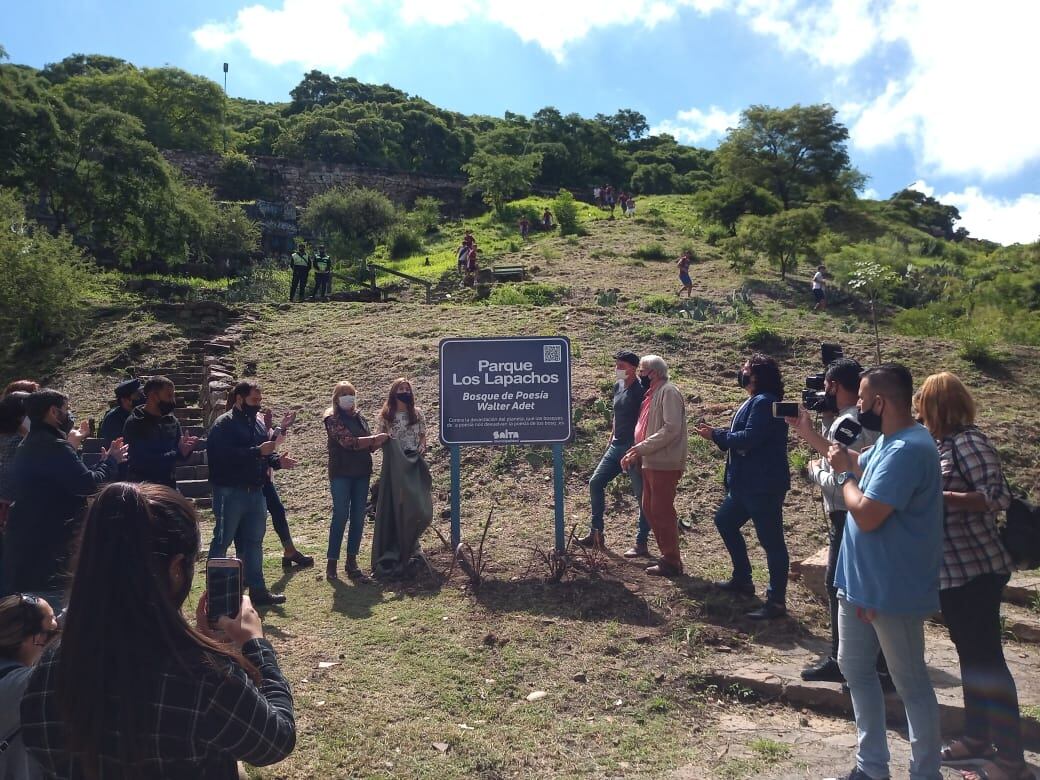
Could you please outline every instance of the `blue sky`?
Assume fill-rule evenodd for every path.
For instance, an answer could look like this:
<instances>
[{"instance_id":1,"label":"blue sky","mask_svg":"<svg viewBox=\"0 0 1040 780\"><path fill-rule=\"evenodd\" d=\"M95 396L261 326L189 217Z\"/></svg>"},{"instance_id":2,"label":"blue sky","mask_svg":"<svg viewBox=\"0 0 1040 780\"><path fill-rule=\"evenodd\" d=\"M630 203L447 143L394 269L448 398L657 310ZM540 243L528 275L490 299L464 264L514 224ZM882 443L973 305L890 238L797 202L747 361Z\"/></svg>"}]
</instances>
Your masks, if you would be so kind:
<instances>
[{"instance_id":1,"label":"blue sky","mask_svg":"<svg viewBox=\"0 0 1040 780\"><path fill-rule=\"evenodd\" d=\"M54 0L7 7L0 39L13 61L39 67L74 52L111 54L144 66L170 64L220 80L222 61L230 62L229 93L243 97L283 101L308 68L392 85L459 112L500 115L507 110L529 114L546 105L587 115L629 107L643 112L654 129L672 133L685 142L713 147L747 105L832 102L851 131L850 150L855 165L870 177L867 194L886 197L910 183L960 208L965 226L975 235L1008 243L1040 239L1040 111L1034 94L1040 51L1032 39L1040 25L1040 4L1031 0L711 0L237 0L179 0L175 3L146 3L123 0Z\"/></svg>"}]
</instances>

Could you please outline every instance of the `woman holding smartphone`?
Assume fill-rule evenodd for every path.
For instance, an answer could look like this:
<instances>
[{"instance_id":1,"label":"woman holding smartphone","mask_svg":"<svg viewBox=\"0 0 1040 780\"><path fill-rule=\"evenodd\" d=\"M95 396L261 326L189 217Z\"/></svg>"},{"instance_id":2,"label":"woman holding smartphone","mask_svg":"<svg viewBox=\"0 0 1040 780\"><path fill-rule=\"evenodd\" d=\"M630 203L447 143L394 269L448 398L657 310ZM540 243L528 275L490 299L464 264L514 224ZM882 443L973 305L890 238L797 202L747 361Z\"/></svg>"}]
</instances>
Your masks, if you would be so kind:
<instances>
[{"instance_id":1,"label":"woman holding smartphone","mask_svg":"<svg viewBox=\"0 0 1040 780\"><path fill-rule=\"evenodd\" d=\"M293 751L296 738L292 697L270 644L264 639L261 622L248 597L243 597L236 618L220 617L215 630L209 626L205 593L196 610L195 625L191 625L180 610L189 594L200 547L199 520L191 503L175 491L160 485L116 483L102 490L89 510L81 532L79 552L62 639L47 651L33 672L22 701L22 738L29 754L48 774L59 777L238 778L238 760L260 767L281 761Z\"/></svg>"}]
</instances>

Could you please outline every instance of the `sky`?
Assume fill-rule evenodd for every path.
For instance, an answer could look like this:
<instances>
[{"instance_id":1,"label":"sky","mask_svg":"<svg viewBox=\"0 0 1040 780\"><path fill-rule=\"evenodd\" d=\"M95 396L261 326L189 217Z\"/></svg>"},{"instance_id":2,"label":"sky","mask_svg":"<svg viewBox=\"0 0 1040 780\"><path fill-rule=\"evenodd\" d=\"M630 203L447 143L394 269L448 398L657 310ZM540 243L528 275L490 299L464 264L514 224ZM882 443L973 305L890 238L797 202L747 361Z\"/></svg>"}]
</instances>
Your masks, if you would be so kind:
<instances>
[{"instance_id":1,"label":"sky","mask_svg":"<svg viewBox=\"0 0 1040 780\"><path fill-rule=\"evenodd\" d=\"M869 177L864 196L885 198L909 185L958 208L971 235L1005 243L1040 240L1040 102L1036 98L1040 61L1038 0L511 0L181 0L162 4L135 0L52 0L46 3L16 3L5 9L0 38L12 61L39 67L77 52L118 56L141 66L173 65L221 81L223 61L229 62L228 91L232 96L283 102L308 69L394 86L450 110L500 116L506 111L529 115L546 105L588 116L628 107L644 113L654 132L669 132L685 143L713 148L749 105L833 104L850 132L849 149L853 164Z\"/></svg>"}]
</instances>

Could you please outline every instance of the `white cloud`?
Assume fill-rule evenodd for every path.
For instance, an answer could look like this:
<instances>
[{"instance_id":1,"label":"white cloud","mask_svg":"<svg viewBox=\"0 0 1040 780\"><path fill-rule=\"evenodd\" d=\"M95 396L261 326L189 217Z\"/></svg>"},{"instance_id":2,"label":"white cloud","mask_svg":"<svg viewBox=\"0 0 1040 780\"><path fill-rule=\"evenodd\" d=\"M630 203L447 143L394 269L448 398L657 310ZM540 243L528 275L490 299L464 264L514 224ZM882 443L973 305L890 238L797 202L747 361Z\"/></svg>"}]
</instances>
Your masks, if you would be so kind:
<instances>
[{"instance_id":1,"label":"white cloud","mask_svg":"<svg viewBox=\"0 0 1040 780\"><path fill-rule=\"evenodd\" d=\"M366 25L362 3L355 0L284 0L281 8L273 9L260 5L251 5L239 10L232 22L210 22L191 33L199 48L212 51L224 51L234 44L242 44L255 59L275 65L296 63L308 68L348 69L360 57L378 52L386 41L381 31L358 29Z\"/></svg>"},{"instance_id":2,"label":"white cloud","mask_svg":"<svg viewBox=\"0 0 1040 780\"><path fill-rule=\"evenodd\" d=\"M1040 240L1040 193L1024 193L1011 200L989 196L975 186L970 186L961 192L950 192L937 197L942 203L956 206L961 214L960 224L969 230L972 236L991 240L1002 244L1029 243Z\"/></svg>"},{"instance_id":3,"label":"white cloud","mask_svg":"<svg viewBox=\"0 0 1040 780\"><path fill-rule=\"evenodd\" d=\"M740 112L727 112L716 106L712 106L707 112L694 108L678 112L674 119L664 120L649 130L653 134L668 133L682 143L697 144L724 135L728 129L736 126L739 122Z\"/></svg>"}]
</instances>

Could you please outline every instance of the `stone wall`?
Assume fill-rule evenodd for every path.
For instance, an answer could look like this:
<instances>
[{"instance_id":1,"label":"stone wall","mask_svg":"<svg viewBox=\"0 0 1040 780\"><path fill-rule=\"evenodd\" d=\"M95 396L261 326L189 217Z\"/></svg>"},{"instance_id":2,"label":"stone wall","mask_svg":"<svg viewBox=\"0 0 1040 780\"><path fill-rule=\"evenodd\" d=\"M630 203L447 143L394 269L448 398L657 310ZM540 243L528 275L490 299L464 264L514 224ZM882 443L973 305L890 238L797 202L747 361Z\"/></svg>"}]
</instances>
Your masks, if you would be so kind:
<instances>
[{"instance_id":1,"label":"stone wall","mask_svg":"<svg viewBox=\"0 0 1040 780\"><path fill-rule=\"evenodd\" d=\"M265 199L290 203L297 207L303 207L313 195L334 187L365 187L381 191L398 204L411 206L418 196L432 196L441 200L448 211L461 211L466 205L467 200L463 194L466 179L462 177L442 177L308 160L259 156L252 158L258 178L267 191ZM211 187L220 196L221 155L167 150L163 152L164 157L181 171L189 181L197 185Z\"/></svg>"}]
</instances>

